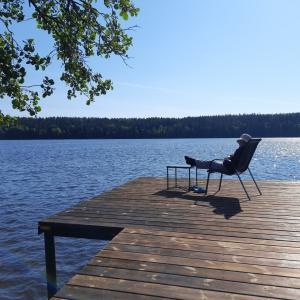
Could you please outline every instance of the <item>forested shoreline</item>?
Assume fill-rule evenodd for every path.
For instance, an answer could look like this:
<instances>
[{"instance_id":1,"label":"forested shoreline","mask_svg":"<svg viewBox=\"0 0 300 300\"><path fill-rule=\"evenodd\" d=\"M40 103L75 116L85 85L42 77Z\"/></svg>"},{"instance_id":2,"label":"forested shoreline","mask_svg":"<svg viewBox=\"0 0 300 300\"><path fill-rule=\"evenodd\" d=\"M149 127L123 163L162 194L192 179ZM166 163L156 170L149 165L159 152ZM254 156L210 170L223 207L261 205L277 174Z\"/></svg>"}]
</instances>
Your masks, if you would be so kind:
<instances>
[{"instance_id":1,"label":"forested shoreline","mask_svg":"<svg viewBox=\"0 0 300 300\"><path fill-rule=\"evenodd\" d=\"M247 132L254 136L261 137L300 137L300 113L289 113L287 114L254 114L232 115L208 116L177 118L115 118L111 119L105 118L78 118L60 117L38 118L18 118L15 125L8 127L4 126L0 127L0 139L97 139L156 138L204 138L237 137L242 133Z\"/></svg>"}]
</instances>

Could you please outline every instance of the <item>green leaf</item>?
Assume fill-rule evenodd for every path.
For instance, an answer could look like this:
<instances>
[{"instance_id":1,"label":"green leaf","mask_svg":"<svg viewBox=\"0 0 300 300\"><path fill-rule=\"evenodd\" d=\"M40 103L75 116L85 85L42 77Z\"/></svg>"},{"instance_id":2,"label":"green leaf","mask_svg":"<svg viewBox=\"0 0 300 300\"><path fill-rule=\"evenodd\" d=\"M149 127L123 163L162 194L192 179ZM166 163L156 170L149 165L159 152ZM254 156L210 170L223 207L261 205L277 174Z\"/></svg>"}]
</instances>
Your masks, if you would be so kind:
<instances>
[{"instance_id":1,"label":"green leaf","mask_svg":"<svg viewBox=\"0 0 300 300\"><path fill-rule=\"evenodd\" d=\"M127 21L128 19L128 13L126 11L122 11L120 14L120 15L123 19Z\"/></svg>"},{"instance_id":2,"label":"green leaf","mask_svg":"<svg viewBox=\"0 0 300 300\"><path fill-rule=\"evenodd\" d=\"M12 108L22 111L26 111L31 115L35 115L40 111L39 104L40 98L50 96L54 90L54 81L46 76L42 82L34 82L32 87L22 87L27 78L27 69L33 67L35 72L46 72L54 56L62 64L62 71L58 76L68 87L67 98L71 99L81 94L86 96L88 105L94 102L96 97L106 94L112 87L111 81L103 79L101 74L95 73L93 66L88 64L87 57L96 55L102 58L108 58L114 55L121 56L123 60L127 58L127 52L132 43L132 39L122 27L124 21L128 20L130 16L136 16L138 11L131 0L103 0L104 8L100 10L101 5L92 0L80 1L70 0L66 1L38 0L31 2L30 10L34 10L32 16L35 20L36 26L49 35L49 40L53 41L52 47L48 53L42 53L40 45L33 38L16 40L18 35L14 35L14 24L22 21L28 12L28 1L6 0L2 2L0 14L3 23L10 28L0 34L0 59L1 63L0 98L8 97L12 100ZM67 2L72 9L66 9ZM41 77L38 73L36 78Z\"/></svg>"}]
</instances>

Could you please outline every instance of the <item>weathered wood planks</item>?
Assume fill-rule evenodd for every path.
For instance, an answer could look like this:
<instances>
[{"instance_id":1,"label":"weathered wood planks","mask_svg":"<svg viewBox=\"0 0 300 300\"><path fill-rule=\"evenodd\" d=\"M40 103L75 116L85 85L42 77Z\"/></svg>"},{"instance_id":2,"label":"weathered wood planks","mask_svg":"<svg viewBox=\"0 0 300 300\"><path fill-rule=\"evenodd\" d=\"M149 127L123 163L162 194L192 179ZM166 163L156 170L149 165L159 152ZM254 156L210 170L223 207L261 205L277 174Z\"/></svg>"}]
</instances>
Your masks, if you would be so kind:
<instances>
[{"instance_id":1,"label":"weathered wood planks","mask_svg":"<svg viewBox=\"0 0 300 300\"><path fill-rule=\"evenodd\" d=\"M159 178L140 178L87 201L82 202L39 223L41 233L48 227L55 235L72 236L80 229L81 235L94 238L114 237L108 245L100 252L52 298L53 300L72 299L143 299L147 300L164 299L239 299L243 300L264 299L300 299L300 182L263 181L258 182L264 195L256 196L257 191L246 183L252 199L248 201L238 181L224 181L221 192L207 196L178 190L165 191L166 180ZM210 192L217 188L217 182L211 183Z\"/></svg>"}]
</instances>

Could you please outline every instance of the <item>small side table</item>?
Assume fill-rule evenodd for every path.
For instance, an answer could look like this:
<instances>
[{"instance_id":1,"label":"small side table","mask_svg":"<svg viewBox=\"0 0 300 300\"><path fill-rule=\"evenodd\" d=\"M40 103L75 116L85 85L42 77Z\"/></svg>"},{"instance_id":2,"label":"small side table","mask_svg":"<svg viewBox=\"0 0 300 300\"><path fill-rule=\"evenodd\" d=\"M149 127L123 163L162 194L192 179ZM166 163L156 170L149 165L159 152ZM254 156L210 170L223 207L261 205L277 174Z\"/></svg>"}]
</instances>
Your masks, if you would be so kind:
<instances>
[{"instance_id":1,"label":"small side table","mask_svg":"<svg viewBox=\"0 0 300 300\"><path fill-rule=\"evenodd\" d=\"M169 180L169 171L170 169L174 169L174 173L175 177L174 176L175 182L175 186L172 187L179 188L181 187L179 186L178 185L177 174L177 170L180 169L184 169L188 170L188 189L190 192L191 188L191 166L187 166L171 165L172 166L167 166L167 191L170 187ZM197 179L198 175L197 168L196 169L196 184L197 186L198 177Z\"/></svg>"}]
</instances>

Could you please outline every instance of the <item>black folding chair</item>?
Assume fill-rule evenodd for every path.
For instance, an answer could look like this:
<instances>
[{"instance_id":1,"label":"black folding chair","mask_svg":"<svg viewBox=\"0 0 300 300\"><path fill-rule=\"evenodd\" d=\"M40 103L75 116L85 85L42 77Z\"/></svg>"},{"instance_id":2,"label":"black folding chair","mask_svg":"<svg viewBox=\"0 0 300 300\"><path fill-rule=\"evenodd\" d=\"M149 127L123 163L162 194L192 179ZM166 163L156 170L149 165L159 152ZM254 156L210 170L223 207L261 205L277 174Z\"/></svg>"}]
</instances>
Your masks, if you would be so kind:
<instances>
[{"instance_id":1,"label":"black folding chair","mask_svg":"<svg viewBox=\"0 0 300 300\"><path fill-rule=\"evenodd\" d=\"M209 169L207 170L208 174L205 193L207 194L208 190L208 187L211 173L219 173L221 174L220 178L218 192L221 188L223 175L237 175L240 182L249 200L251 200L249 195L241 178L240 175L247 170L248 170L253 181L260 195L262 195L262 193L259 188L250 170L249 165L257 147L261 139L253 138L245 145L237 163L236 162L235 170L232 172L225 170L220 171L220 170ZM216 159L212 161L215 161L220 159Z\"/></svg>"}]
</instances>

